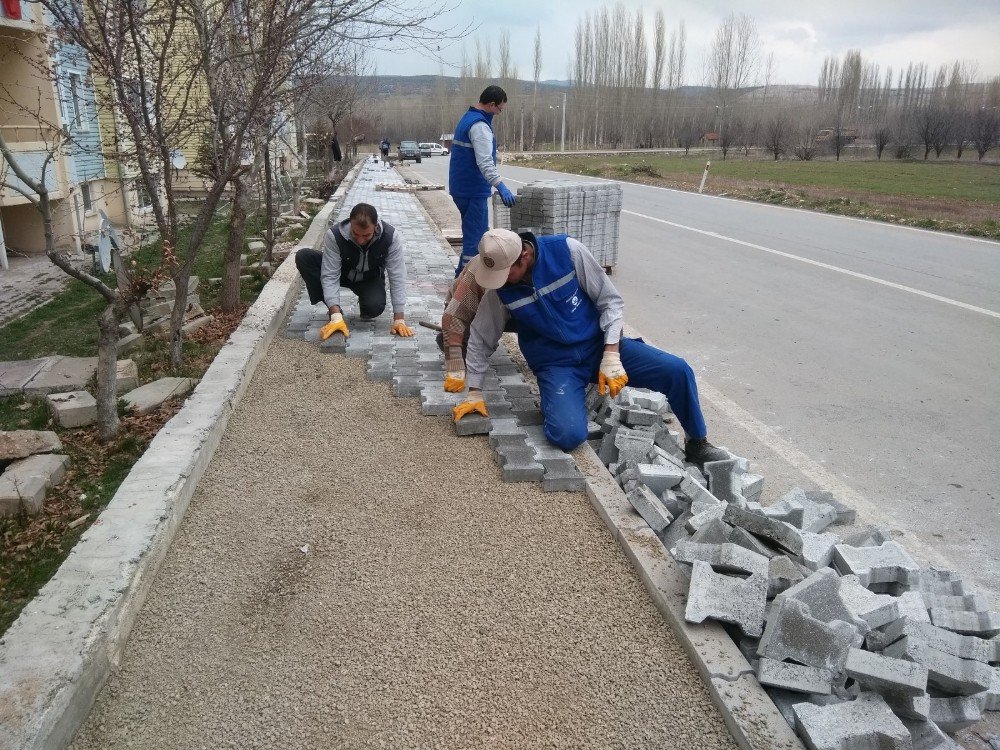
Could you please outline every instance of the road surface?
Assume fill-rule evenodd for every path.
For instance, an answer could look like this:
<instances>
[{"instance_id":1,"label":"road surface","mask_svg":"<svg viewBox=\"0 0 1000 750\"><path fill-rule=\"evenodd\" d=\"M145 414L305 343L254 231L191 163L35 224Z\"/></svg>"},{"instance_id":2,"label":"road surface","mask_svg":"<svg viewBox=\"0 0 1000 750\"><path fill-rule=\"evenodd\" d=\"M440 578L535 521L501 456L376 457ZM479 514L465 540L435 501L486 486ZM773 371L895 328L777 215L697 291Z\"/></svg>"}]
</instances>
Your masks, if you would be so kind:
<instances>
[{"instance_id":1,"label":"road surface","mask_svg":"<svg viewBox=\"0 0 1000 750\"><path fill-rule=\"evenodd\" d=\"M1000 442L1000 243L623 182L624 195L618 264L612 277L626 300L626 321L649 340L688 359L697 371L712 439L752 458L768 480L771 498L802 483L832 490L859 509L868 522L887 523L920 560L955 566L1000 605L1000 515L997 511ZM500 171L513 191L532 181L567 177L543 170L504 166ZM433 181L446 185L448 157L435 157L414 168Z\"/></svg>"}]
</instances>

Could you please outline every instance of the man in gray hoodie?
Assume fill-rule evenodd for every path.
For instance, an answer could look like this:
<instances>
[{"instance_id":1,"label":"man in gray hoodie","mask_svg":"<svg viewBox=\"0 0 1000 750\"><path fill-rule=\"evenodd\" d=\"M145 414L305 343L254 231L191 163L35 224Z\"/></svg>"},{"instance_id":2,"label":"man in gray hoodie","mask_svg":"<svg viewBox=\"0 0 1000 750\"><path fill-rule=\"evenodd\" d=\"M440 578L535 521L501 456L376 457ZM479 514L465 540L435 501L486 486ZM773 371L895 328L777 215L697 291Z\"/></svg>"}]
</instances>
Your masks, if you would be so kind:
<instances>
[{"instance_id":1,"label":"man in gray hoodie","mask_svg":"<svg viewBox=\"0 0 1000 750\"><path fill-rule=\"evenodd\" d=\"M395 228L379 219L376 209L368 203L358 203L351 211L349 218L330 227L327 232L322 252L306 248L296 251L296 266L306 285L312 305L323 301L329 309L330 323L322 329L321 335L324 340L337 331L350 335L340 304L340 288L346 287L358 296L361 320L370 320L381 315L386 306L385 280L388 275L393 314L392 333L404 337L412 336L414 331L405 324L406 270L402 238Z\"/></svg>"}]
</instances>

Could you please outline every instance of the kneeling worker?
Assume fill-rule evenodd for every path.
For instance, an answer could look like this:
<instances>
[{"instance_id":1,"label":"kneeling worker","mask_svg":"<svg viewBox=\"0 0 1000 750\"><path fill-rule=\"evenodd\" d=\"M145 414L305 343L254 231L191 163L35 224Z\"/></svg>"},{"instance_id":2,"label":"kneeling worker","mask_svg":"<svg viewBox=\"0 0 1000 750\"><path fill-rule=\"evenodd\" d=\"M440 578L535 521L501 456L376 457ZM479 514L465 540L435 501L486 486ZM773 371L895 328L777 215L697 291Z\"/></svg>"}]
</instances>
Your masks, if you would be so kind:
<instances>
[{"instance_id":1,"label":"kneeling worker","mask_svg":"<svg viewBox=\"0 0 1000 750\"><path fill-rule=\"evenodd\" d=\"M585 390L588 383L598 382L600 393L616 396L626 384L663 393L686 433L685 453L688 461L698 465L727 458L729 454L708 442L693 370L684 360L644 343L641 339L622 338L624 301L594 257L582 243L565 235L536 237L532 234L493 228L483 236L478 255L467 264L477 283L486 290L471 326L466 362L469 391L466 401L453 409L456 420L473 411L488 417L481 389L490 354L495 351L506 322L512 318L516 323L519 347L539 383L545 435L552 444L569 451L583 443L588 436Z\"/></svg>"},{"instance_id":2,"label":"kneeling worker","mask_svg":"<svg viewBox=\"0 0 1000 750\"><path fill-rule=\"evenodd\" d=\"M347 219L330 227L327 232L322 252L306 248L297 251L295 260L297 269L305 282L311 303L325 302L331 321L319 332L323 341L337 331L350 335L340 307L340 287L346 287L358 296L361 320L369 320L380 316L386 307L385 279L388 274L393 313L392 333L404 337L413 336L413 329L406 326L404 318L406 295L406 269L401 235L390 224L380 221L375 207L365 203L357 203Z\"/></svg>"}]
</instances>

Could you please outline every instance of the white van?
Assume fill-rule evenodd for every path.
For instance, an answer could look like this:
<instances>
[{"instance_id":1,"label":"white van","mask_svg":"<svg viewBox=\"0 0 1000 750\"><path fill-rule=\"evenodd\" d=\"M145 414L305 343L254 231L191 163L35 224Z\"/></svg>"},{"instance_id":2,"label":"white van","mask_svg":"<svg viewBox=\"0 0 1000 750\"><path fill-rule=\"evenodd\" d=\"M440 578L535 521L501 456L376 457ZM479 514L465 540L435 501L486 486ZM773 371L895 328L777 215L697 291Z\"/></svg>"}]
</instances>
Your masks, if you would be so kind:
<instances>
[{"instance_id":1,"label":"white van","mask_svg":"<svg viewBox=\"0 0 1000 750\"><path fill-rule=\"evenodd\" d=\"M422 154L429 156L438 155L447 155L450 151L438 143L420 143L419 145Z\"/></svg>"}]
</instances>

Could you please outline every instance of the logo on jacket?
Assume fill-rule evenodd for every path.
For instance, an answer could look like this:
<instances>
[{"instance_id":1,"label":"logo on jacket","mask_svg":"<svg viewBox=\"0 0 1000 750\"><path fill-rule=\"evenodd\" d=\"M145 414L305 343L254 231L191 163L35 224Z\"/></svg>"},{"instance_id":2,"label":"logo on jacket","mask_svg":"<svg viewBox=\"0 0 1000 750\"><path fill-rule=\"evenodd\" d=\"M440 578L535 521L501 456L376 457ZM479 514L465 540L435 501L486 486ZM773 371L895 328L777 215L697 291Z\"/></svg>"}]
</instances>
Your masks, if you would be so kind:
<instances>
[{"instance_id":1,"label":"logo on jacket","mask_svg":"<svg viewBox=\"0 0 1000 750\"><path fill-rule=\"evenodd\" d=\"M581 303L581 301L578 295L574 294L570 300L570 302L572 309L571 311L575 311Z\"/></svg>"}]
</instances>

